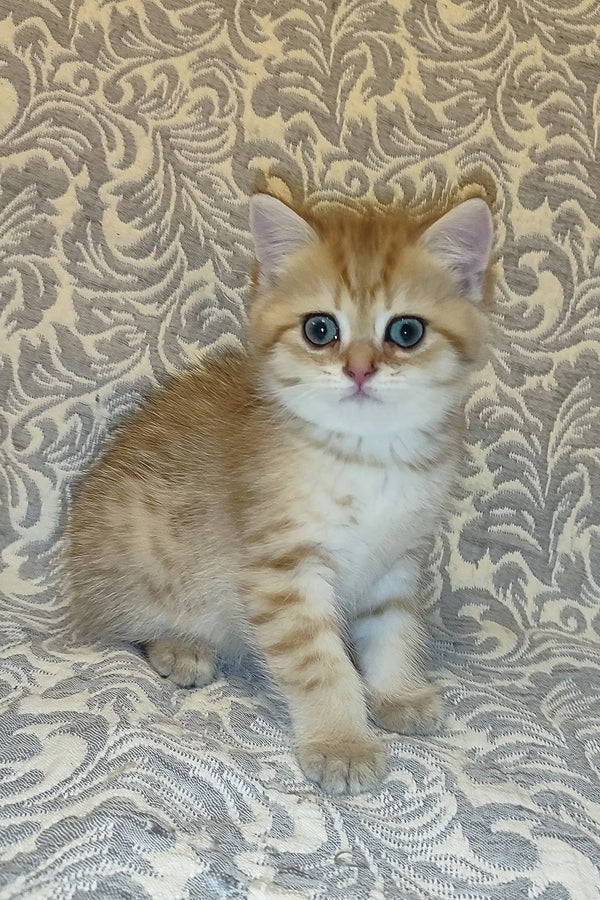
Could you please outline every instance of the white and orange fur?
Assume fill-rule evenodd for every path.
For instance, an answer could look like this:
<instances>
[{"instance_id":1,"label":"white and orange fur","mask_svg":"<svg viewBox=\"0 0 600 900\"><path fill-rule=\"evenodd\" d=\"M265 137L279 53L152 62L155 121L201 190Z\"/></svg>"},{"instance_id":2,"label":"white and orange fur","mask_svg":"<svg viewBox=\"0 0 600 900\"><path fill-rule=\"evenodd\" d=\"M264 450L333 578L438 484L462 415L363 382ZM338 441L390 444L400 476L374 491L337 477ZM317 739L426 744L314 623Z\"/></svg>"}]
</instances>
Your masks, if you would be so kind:
<instances>
[{"instance_id":1,"label":"white and orange fur","mask_svg":"<svg viewBox=\"0 0 600 900\"><path fill-rule=\"evenodd\" d=\"M425 636L419 600L420 567L452 482L461 444L462 405L469 371L478 358L487 332L484 305L492 239L491 213L482 199L467 200L426 227L389 215L341 214L310 223L275 198L259 194L251 201L251 223L259 269L256 293L251 309L248 349L217 352L161 389L124 426L85 479L72 506L65 559L74 616L85 636L144 643L150 664L179 685L203 685L212 678L217 658L236 654L247 644L260 654L290 708L299 762L306 775L333 794L371 790L385 773L385 745L371 721L395 732L426 732L435 728L442 712L437 688L428 681L423 666ZM416 316L426 324L423 340L410 350L385 340L387 323L396 316ZM310 345L302 331L306 315L324 313L337 321L340 338L324 348Z\"/></svg>"}]
</instances>

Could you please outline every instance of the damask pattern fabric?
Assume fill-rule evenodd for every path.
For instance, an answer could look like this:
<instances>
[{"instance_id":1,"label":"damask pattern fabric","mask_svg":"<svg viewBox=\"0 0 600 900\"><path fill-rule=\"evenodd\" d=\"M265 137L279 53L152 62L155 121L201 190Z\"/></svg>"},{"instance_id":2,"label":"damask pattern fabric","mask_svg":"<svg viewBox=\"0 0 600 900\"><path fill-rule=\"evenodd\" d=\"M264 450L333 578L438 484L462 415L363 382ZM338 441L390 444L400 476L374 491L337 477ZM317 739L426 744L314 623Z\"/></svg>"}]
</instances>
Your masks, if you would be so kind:
<instances>
[{"instance_id":1,"label":"damask pattern fabric","mask_svg":"<svg viewBox=\"0 0 600 900\"><path fill-rule=\"evenodd\" d=\"M0 896L4 898L432 898L591 898L600 896L600 406L600 199L600 13L597 0L175 0L0 0L0 519L2 532L0 702ZM257 189L311 204L407 201L416 211L449 192L457 198L474 190L490 200L496 223L498 255L494 347L473 383L467 408L468 443L457 496L432 553L427 599L432 621L432 672L444 684L448 715L436 738L390 738L390 774L377 793L357 798L330 799L305 782L293 758L285 710L259 672L226 670L206 689L185 691L159 679L135 648L78 646L70 635L57 565L68 492L115 425L155 385L216 342L239 342L243 333L251 252L247 222L249 196Z\"/></svg>"}]
</instances>

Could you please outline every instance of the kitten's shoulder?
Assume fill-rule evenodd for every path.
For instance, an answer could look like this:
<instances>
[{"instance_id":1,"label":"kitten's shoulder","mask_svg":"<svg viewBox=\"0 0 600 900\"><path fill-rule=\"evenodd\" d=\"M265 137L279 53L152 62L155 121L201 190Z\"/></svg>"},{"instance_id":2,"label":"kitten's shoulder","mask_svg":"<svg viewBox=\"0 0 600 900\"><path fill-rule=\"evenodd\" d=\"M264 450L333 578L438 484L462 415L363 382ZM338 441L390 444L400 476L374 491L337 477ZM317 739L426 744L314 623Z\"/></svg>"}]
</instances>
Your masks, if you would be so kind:
<instances>
[{"instance_id":1,"label":"kitten's shoulder","mask_svg":"<svg viewBox=\"0 0 600 900\"><path fill-rule=\"evenodd\" d=\"M218 348L208 352L201 361L191 368L175 376L160 389L155 396L158 401L163 394L170 399L193 405L197 410L199 406L207 407L207 412L216 404L228 406L240 404L245 405L254 393L250 362L247 352L241 348Z\"/></svg>"},{"instance_id":2,"label":"kitten's shoulder","mask_svg":"<svg viewBox=\"0 0 600 900\"><path fill-rule=\"evenodd\" d=\"M231 435L240 432L253 404L252 382L248 357L244 350L228 349L208 353L196 366L174 376L157 389L116 431L99 462L100 468L119 469L134 475L142 467L146 475L150 470L168 474L169 469L181 471L190 465L194 459L199 462L222 452L232 442Z\"/></svg>"}]
</instances>

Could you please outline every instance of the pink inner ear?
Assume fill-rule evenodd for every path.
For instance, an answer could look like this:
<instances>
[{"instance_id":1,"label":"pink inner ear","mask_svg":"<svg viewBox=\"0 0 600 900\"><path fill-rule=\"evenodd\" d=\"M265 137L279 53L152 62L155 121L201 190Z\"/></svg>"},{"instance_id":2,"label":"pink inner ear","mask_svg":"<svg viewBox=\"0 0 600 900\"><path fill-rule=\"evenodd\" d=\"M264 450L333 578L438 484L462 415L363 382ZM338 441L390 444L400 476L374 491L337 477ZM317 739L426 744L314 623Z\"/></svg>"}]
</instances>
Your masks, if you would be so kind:
<instances>
[{"instance_id":1,"label":"pink inner ear","mask_svg":"<svg viewBox=\"0 0 600 900\"><path fill-rule=\"evenodd\" d=\"M477 197L466 201L447 213L424 232L422 241L445 269L453 276L460 290L473 301L481 300L483 277L490 261L493 237L493 226L491 214L486 203Z\"/></svg>"},{"instance_id":2,"label":"pink inner ear","mask_svg":"<svg viewBox=\"0 0 600 900\"><path fill-rule=\"evenodd\" d=\"M272 286L293 255L305 246L317 239L316 233L300 216L280 201L266 194L258 194L252 198L250 206L250 225L255 247L256 256L260 266L260 283L266 286Z\"/></svg>"}]
</instances>

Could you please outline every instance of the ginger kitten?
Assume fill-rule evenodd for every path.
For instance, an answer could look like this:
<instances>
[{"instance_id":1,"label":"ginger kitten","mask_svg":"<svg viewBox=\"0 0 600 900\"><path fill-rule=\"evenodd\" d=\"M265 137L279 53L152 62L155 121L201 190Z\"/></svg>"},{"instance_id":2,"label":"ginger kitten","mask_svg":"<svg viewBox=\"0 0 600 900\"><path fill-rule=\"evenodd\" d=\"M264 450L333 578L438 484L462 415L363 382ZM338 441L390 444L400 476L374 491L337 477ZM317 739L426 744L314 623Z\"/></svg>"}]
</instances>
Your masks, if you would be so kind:
<instances>
[{"instance_id":1,"label":"ginger kitten","mask_svg":"<svg viewBox=\"0 0 600 900\"><path fill-rule=\"evenodd\" d=\"M347 215L310 224L274 197L258 194L251 202L251 225L259 267L257 293L251 310L249 349L217 352L158 391L119 433L86 478L71 509L66 560L73 611L86 636L144 643L151 665L179 685L203 685L211 679L218 656L237 654L245 643L259 652L290 708L300 765L307 776L333 794L371 789L385 773L386 748L369 717L390 731L426 732L435 727L442 711L436 688L428 682L422 660L425 637L419 609L420 565L451 484L460 447L460 415L468 371L478 356L487 328L481 304L492 241L492 218L483 200L469 199L425 229L388 217Z\"/></svg>"}]
</instances>

